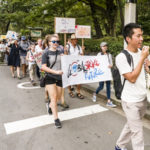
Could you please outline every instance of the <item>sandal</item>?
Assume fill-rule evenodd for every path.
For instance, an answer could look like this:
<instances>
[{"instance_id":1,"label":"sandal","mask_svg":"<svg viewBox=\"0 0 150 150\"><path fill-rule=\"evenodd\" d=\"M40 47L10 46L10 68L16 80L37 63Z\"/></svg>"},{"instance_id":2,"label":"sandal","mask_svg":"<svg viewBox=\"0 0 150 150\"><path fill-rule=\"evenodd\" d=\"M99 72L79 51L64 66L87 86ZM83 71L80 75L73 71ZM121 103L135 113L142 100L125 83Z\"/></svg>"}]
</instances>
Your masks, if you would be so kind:
<instances>
[{"instance_id":1,"label":"sandal","mask_svg":"<svg viewBox=\"0 0 150 150\"><path fill-rule=\"evenodd\" d=\"M77 92L77 97L81 99L84 99L84 96L82 94L78 93Z\"/></svg>"},{"instance_id":2,"label":"sandal","mask_svg":"<svg viewBox=\"0 0 150 150\"><path fill-rule=\"evenodd\" d=\"M72 91L70 92L69 93L70 97L72 98L76 97L75 96Z\"/></svg>"}]
</instances>

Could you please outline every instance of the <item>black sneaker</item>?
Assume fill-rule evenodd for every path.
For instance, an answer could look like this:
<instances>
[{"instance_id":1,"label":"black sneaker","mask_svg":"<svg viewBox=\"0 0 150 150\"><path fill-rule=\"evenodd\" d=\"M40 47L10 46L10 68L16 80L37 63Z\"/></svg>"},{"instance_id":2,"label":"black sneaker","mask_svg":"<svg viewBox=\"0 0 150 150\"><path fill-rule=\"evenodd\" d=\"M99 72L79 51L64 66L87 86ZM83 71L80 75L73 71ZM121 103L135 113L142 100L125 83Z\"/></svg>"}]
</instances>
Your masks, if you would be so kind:
<instances>
[{"instance_id":1,"label":"black sneaker","mask_svg":"<svg viewBox=\"0 0 150 150\"><path fill-rule=\"evenodd\" d=\"M59 119L57 119L56 118L55 123L56 128L61 128L62 127L61 123Z\"/></svg>"},{"instance_id":2,"label":"black sneaker","mask_svg":"<svg viewBox=\"0 0 150 150\"><path fill-rule=\"evenodd\" d=\"M49 105L50 105L50 100L47 104L47 110L49 115L53 114L52 113L52 111Z\"/></svg>"}]
</instances>

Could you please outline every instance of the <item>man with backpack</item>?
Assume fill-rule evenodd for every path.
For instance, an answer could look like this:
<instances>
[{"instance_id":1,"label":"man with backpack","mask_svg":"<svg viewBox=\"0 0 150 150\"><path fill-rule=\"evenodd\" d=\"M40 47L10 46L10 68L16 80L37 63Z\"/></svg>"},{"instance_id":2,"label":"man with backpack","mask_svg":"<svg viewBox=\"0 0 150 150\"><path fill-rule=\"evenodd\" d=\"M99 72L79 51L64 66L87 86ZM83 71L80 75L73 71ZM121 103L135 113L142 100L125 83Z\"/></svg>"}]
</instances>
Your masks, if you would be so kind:
<instances>
[{"instance_id":1,"label":"man with backpack","mask_svg":"<svg viewBox=\"0 0 150 150\"><path fill-rule=\"evenodd\" d=\"M122 106L126 116L127 122L124 127L120 136L116 143L115 150L126 150L126 145L131 139L132 143L133 150L144 150L144 143L143 132L142 117L144 116L146 109L146 83L144 65L145 60L149 54L149 46L144 46L141 51L140 48L142 47L143 39L143 32L141 28L142 27L137 24L133 23L129 23L124 27L123 34L125 40L127 44L127 46L125 50L129 53L131 61L131 66L129 63L127 57L124 53L120 53L116 58L116 65L119 71L121 76L122 82L125 81L123 89L121 94Z\"/></svg>"},{"instance_id":2,"label":"man with backpack","mask_svg":"<svg viewBox=\"0 0 150 150\"><path fill-rule=\"evenodd\" d=\"M75 35L76 34L72 34L70 40L71 38L71 42L66 45L67 53L69 55L70 55L76 56L83 55L83 51L84 47L80 48L82 47L79 45L78 46L78 41ZM81 85L76 85L77 87L77 93L76 94L79 99L84 99L84 97L80 92ZM72 89L70 85L68 88L69 89L69 93L70 97L74 98L73 90Z\"/></svg>"}]
</instances>

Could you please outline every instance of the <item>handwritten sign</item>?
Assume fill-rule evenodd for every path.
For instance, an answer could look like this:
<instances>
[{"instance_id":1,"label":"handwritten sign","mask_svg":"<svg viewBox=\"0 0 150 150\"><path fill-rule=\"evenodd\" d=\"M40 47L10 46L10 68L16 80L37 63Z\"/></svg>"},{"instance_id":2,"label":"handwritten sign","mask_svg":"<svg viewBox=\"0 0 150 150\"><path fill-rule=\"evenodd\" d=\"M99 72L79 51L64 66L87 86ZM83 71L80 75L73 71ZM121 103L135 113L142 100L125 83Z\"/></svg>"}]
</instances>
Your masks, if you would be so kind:
<instances>
[{"instance_id":1,"label":"handwritten sign","mask_svg":"<svg viewBox=\"0 0 150 150\"><path fill-rule=\"evenodd\" d=\"M91 26L90 26L76 25L75 30L76 28L76 32L75 33L77 38L91 38Z\"/></svg>"},{"instance_id":2,"label":"handwritten sign","mask_svg":"<svg viewBox=\"0 0 150 150\"><path fill-rule=\"evenodd\" d=\"M55 33L75 33L75 18L65 18L55 17Z\"/></svg>"},{"instance_id":3,"label":"handwritten sign","mask_svg":"<svg viewBox=\"0 0 150 150\"><path fill-rule=\"evenodd\" d=\"M107 56L104 55L100 56L69 56L63 55L65 56L61 56L61 60L63 75L62 77L63 81L63 86L64 88L70 85L73 85L86 83L90 83L102 81L112 80L112 77L110 68L108 68L109 64Z\"/></svg>"},{"instance_id":4,"label":"handwritten sign","mask_svg":"<svg viewBox=\"0 0 150 150\"><path fill-rule=\"evenodd\" d=\"M18 34L16 32L12 31L8 31L6 35L6 38L11 39L17 39L18 37L17 38Z\"/></svg>"},{"instance_id":5,"label":"handwritten sign","mask_svg":"<svg viewBox=\"0 0 150 150\"><path fill-rule=\"evenodd\" d=\"M6 35L0 35L0 39L6 39Z\"/></svg>"},{"instance_id":6,"label":"handwritten sign","mask_svg":"<svg viewBox=\"0 0 150 150\"><path fill-rule=\"evenodd\" d=\"M41 51L42 52L34 53L34 55L33 55L37 64L40 69L41 69L42 63L42 56L43 52Z\"/></svg>"}]
</instances>

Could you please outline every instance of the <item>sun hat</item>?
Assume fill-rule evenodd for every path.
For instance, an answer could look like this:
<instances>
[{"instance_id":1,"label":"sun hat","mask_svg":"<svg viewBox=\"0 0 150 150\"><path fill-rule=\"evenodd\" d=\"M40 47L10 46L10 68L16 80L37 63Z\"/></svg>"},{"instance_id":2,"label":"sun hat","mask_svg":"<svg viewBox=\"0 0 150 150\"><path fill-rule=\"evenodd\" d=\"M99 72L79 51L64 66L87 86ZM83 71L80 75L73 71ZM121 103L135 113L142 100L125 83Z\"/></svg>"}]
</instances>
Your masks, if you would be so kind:
<instances>
[{"instance_id":1,"label":"sun hat","mask_svg":"<svg viewBox=\"0 0 150 150\"><path fill-rule=\"evenodd\" d=\"M76 34L72 34L71 36L71 40L76 39L77 39L75 35Z\"/></svg>"}]
</instances>

